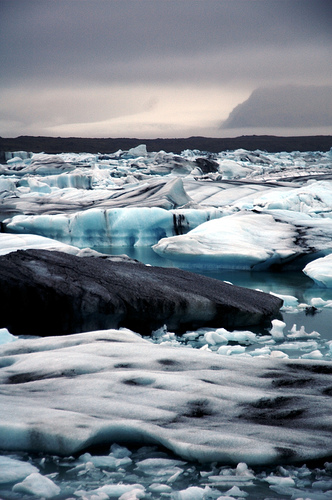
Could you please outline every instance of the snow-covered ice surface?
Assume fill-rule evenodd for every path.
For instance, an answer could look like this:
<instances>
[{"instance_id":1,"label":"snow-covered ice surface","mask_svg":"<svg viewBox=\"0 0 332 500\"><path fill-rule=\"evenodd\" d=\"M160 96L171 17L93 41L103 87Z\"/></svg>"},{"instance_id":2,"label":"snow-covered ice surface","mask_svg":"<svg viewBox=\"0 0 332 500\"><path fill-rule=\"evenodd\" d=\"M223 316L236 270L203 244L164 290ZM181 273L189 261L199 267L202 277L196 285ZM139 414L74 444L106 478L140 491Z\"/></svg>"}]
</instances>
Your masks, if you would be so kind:
<instances>
[{"instance_id":1,"label":"snow-covered ice surface","mask_svg":"<svg viewBox=\"0 0 332 500\"><path fill-rule=\"evenodd\" d=\"M141 483L140 476L150 476L150 481L166 483L173 492L172 484L183 474L188 462L217 463L234 467L241 462L252 466L299 462L316 459L326 459L332 455L330 403L332 379L331 363L318 360L289 360L272 358L225 356L225 352L183 348L163 342L152 343L127 330L110 330L43 339L19 340L1 348L0 388L2 403L0 410L0 440L4 449L9 451L48 454L52 456L71 456L98 444L104 450L116 442L163 446L179 458L173 461L165 454L163 459L150 456L136 463L134 478L138 491L144 491L146 482ZM71 467L77 475L87 474L95 469L125 471L134 465L129 452L115 448L116 453L97 455L83 454ZM35 471L14 485L13 492L51 492L37 496L50 498L59 494L61 485L54 483L56 476L49 478ZM235 478L220 477L218 473L204 476L204 483L215 491L226 486L252 486L254 477L242 464L242 472ZM225 345L225 339L237 339L242 343L253 341L251 332L205 332L205 339L209 345ZM289 491L297 485L295 479L283 480L288 473L270 480L269 484ZM271 335L277 340L282 332L282 325L274 323ZM104 477L111 484L118 474ZM15 461L21 476L30 471L21 470ZM106 483L100 492L108 495Z\"/></svg>"},{"instance_id":2,"label":"snow-covered ice surface","mask_svg":"<svg viewBox=\"0 0 332 500\"><path fill-rule=\"evenodd\" d=\"M90 342L84 343L79 336L53 339L17 339L5 328L0 331L2 381L0 401L2 436L0 440L0 499L43 498L105 500L109 498L136 499L301 498L332 499L332 453L328 451L331 441L331 386L328 382L332 352L332 292L331 287L332 223L332 152L265 153L240 150L212 154L186 150L180 156L165 152L147 153L145 146L108 155L82 154L45 155L17 152L0 169L0 252L4 254L17 249L40 248L55 249L78 255L91 255L91 248L108 253L126 253L147 263L168 266L176 265L237 284L277 294L284 300L282 316L267 329L229 332L223 328L202 328L179 337L163 328L155 332L151 339L145 340L129 331L121 332L121 343L92 340L106 332L90 334ZM84 449L71 456L76 444L97 435L105 447ZM104 423L105 409L110 407L119 423L116 436ZM227 428L222 446L216 446L217 457L209 455L209 446L218 443L220 431ZM299 463L290 464L286 449L302 453ZM114 444L124 439L123 429L137 442ZM209 460L204 465L193 461L200 452ZM308 367L299 377L291 363ZM317 453L325 459L314 464L307 461ZM69 448L66 456L61 455L61 446ZM275 452L276 441L285 452ZM158 359L168 359L171 363L158 363ZM268 371L274 378L260 376ZM245 418L238 418L240 407ZM251 445L243 446L246 438Z\"/></svg>"}]
</instances>

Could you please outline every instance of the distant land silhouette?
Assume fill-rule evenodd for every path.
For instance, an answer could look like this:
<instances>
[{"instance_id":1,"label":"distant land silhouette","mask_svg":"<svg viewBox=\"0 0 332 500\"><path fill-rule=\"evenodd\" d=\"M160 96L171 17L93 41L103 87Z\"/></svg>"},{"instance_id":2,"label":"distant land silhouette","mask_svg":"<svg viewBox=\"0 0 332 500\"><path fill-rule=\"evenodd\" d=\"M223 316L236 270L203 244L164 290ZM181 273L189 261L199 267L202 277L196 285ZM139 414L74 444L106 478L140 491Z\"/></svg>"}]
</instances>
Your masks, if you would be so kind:
<instances>
[{"instance_id":1,"label":"distant land silhouette","mask_svg":"<svg viewBox=\"0 0 332 500\"><path fill-rule=\"evenodd\" d=\"M247 100L235 107L221 127L227 129L245 127L251 127L253 131L259 127L332 127L332 86L314 86L286 85L269 88L259 88L255 89Z\"/></svg>"},{"instance_id":2,"label":"distant land silhouette","mask_svg":"<svg viewBox=\"0 0 332 500\"><path fill-rule=\"evenodd\" d=\"M124 138L89 138L71 137L67 138L36 136L21 136L14 138L0 138L0 162L5 160L5 152L24 151L37 153L41 152L53 154L65 152L72 152L77 153L81 152L92 153L111 154L119 150L126 150L145 143L149 152L164 150L168 152L179 153L186 149L197 150L214 153L242 148L250 151L259 150L273 153L283 151L289 152L296 151L329 151L332 147L332 136L327 135L286 137L267 135L253 135L230 138L215 138L196 136L185 138L152 139Z\"/></svg>"}]
</instances>

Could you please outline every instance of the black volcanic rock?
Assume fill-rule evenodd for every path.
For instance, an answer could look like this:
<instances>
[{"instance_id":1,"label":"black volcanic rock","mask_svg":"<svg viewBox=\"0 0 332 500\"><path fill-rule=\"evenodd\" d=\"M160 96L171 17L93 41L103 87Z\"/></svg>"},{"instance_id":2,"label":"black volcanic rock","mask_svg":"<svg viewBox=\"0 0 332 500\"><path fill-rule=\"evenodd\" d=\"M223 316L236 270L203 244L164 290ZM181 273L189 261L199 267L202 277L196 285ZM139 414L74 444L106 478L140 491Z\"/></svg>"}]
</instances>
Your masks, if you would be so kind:
<instances>
[{"instance_id":1,"label":"black volcanic rock","mask_svg":"<svg viewBox=\"0 0 332 500\"><path fill-rule=\"evenodd\" d=\"M201 169L203 173L218 172L218 170L219 164L215 161L211 160L207 158L196 158L196 162L197 166Z\"/></svg>"},{"instance_id":2,"label":"black volcanic rock","mask_svg":"<svg viewBox=\"0 0 332 500\"><path fill-rule=\"evenodd\" d=\"M182 332L202 326L216 326L231 329L244 327L266 321L277 315L283 301L272 295L231 285L220 281L177 269L153 267L131 262L114 262L102 257L78 257L59 252L42 250L15 251L0 258L0 300L1 306L0 327L7 327L12 334L56 335L102 329L126 327L146 335L165 324L173 331Z\"/></svg>"}]
</instances>

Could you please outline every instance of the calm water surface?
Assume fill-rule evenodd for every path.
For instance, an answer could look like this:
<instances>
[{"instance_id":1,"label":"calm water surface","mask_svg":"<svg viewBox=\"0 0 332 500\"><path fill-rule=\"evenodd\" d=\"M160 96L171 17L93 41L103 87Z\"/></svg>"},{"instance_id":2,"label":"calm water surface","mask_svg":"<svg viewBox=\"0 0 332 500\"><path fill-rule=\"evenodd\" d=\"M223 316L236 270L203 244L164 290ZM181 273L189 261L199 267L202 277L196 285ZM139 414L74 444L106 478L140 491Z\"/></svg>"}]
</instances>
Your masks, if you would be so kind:
<instances>
[{"instance_id":1,"label":"calm water surface","mask_svg":"<svg viewBox=\"0 0 332 500\"><path fill-rule=\"evenodd\" d=\"M283 295L290 295L296 297L300 303L309 304L312 298L319 297L326 301L332 300L332 289L318 288L311 279L306 276L302 271L280 271L276 272L268 271L252 272L248 271L210 270L203 270L192 269L192 271L213 278L225 281L229 281L235 285L242 286L253 289L258 289L268 293L271 292ZM314 331L318 331L325 340L332 340L332 308L326 308L313 314L305 310L294 313L282 312L282 318L286 325L285 331L291 329L294 323L300 328L303 324L307 333ZM125 254L146 264L150 264L154 266L169 267L175 267L172 261L161 257L148 247L111 247L109 248L96 248L98 251L115 255Z\"/></svg>"}]
</instances>

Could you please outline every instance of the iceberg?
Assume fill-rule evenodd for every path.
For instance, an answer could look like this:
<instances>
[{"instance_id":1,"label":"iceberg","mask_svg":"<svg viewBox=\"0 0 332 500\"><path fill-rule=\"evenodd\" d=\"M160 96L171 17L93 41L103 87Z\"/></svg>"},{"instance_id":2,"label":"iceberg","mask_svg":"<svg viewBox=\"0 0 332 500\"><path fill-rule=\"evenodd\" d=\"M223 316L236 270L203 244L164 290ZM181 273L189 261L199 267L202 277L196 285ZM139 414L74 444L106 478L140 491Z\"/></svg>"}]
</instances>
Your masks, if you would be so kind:
<instances>
[{"instance_id":1,"label":"iceberg","mask_svg":"<svg viewBox=\"0 0 332 500\"><path fill-rule=\"evenodd\" d=\"M108 209L94 208L72 214L40 215L31 216L17 215L7 222L5 221L7 232L18 234L35 234L59 241L68 245L76 246L81 248L88 247L134 246L150 246L164 237L187 232L208 220L221 216L220 211L212 209L202 210L187 209L167 210L156 207L144 207L140 208L126 208Z\"/></svg>"},{"instance_id":2,"label":"iceberg","mask_svg":"<svg viewBox=\"0 0 332 500\"><path fill-rule=\"evenodd\" d=\"M48 499L57 496L61 491L60 487L55 484L51 479L38 473L32 473L27 477L20 483L18 483L13 486L13 491L16 492L35 496L36 497Z\"/></svg>"},{"instance_id":3,"label":"iceberg","mask_svg":"<svg viewBox=\"0 0 332 500\"><path fill-rule=\"evenodd\" d=\"M262 270L274 267L287 266L290 262L296 269L302 265L303 259L317 258L317 254L332 251L330 240L332 233L332 219L313 219L304 215L300 217L289 215L284 210L263 212L243 211L213 220L207 221L186 234L161 239L158 243L152 247L157 254L172 260L181 267L212 268L251 270Z\"/></svg>"},{"instance_id":4,"label":"iceberg","mask_svg":"<svg viewBox=\"0 0 332 500\"><path fill-rule=\"evenodd\" d=\"M314 359L293 360L273 358L236 358L194 349L181 349L174 347L154 344L127 330L108 330L39 339L22 340L0 347L0 384L2 403L0 410L0 440L5 450L21 450L69 456L93 445L112 443L153 444L159 443L183 460L255 465L296 462L329 457L332 453L330 415L331 363ZM149 459L138 466L148 475L159 468L160 462ZM181 463L172 460L159 470L164 474L176 472Z\"/></svg>"},{"instance_id":5,"label":"iceberg","mask_svg":"<svg viewBox=\"0 0 332 500\"><path fill-rule=\"evenodd\" d=\"M37 468L28 462L23 462L19 460L4 456L0 456L0 484L15 482L23 480L31 474L38 472Z\"/></svg>"},{"instance_id":6,"label":"iceberg","mask_svg":"<svg viewBox=\"0 0 332 500\"><path fill-rule=\"evenodd\" d=\"M304 267L303 272L312 279L314 280L317 285L321 287L332 288L332 256L331 254L321 258L316 259L309 263Z\"/></svg>"},{"instance_id":7,"label":"iceberg","mask_svg":"<svg viewBox=\"0 0 332 500\"><path fill-rule=\"evenodd\" d=\"M297 253L297 249L294 243L296 232L289 224L278 222L269 214L259 214L248 212L242 212L204 223L186 234L162 239L157 244L153 246L153 250L160 255L175 261L181 266L187 265L205 267L218 267L222 268L255 270L264 269L293 259Z\"/></svg>"},{"instance_id":8,"label":"iceberg","mask_svg":"<svg viewBox=\"0 0 332 500\"><path fill-rule=\"evenodd\" d=\"M45 237L34 234L20 234L0 233L0 256L19 250L36 249L41 249L56 250L69 253L76 255L80 253L80 249L60 242L60 241Z\"/></svg>"},{"instance_id":9,"label":"iceberg","mask_svg":"<svg viewBox=\"0 0 332 500\"><path fill-rule=\"evenodd\" d=\"M90 256L79 256L52 250L26 250L8 253L0 258L0 300L3 310L0 320L0 326L5 327L13 334L46 335L87 331L92 328L128 327L147 335L166 324L172 330L181 332L204 325L213 326L220 324L226 328L232 328L267 322L277 315L282 304L282 300L273 295L228 284L221 281L173 268L169 269L144 265L136 261L114 259L98 254Z\"/></svg>"}]
</instances>

